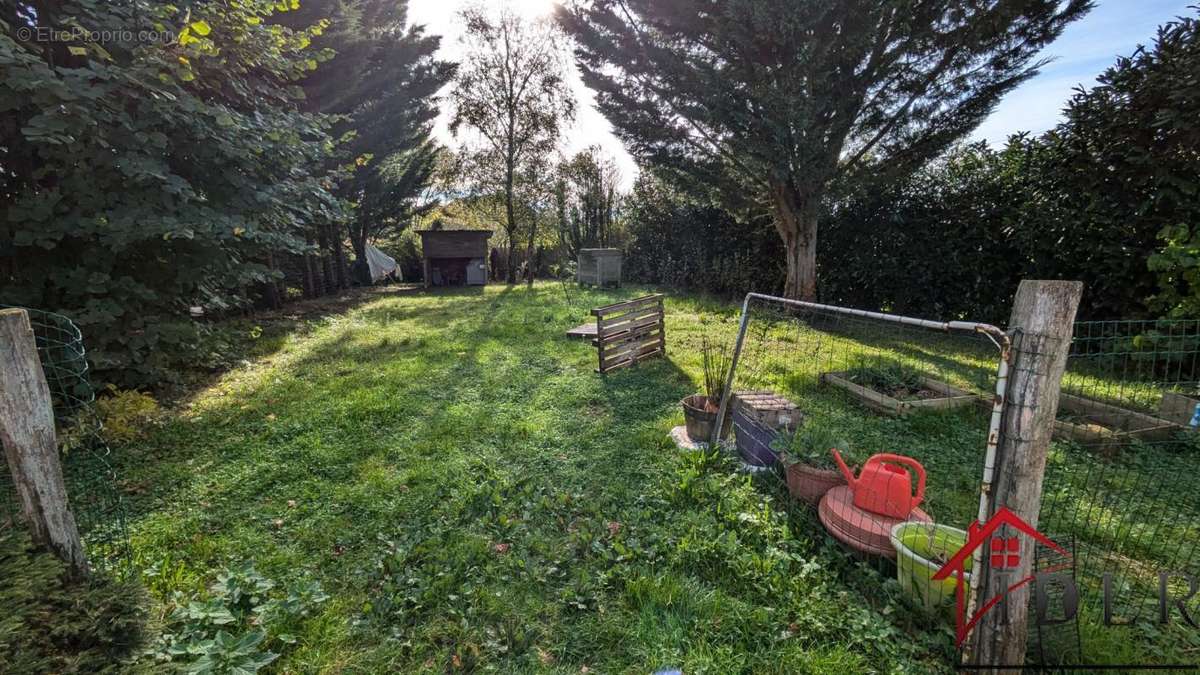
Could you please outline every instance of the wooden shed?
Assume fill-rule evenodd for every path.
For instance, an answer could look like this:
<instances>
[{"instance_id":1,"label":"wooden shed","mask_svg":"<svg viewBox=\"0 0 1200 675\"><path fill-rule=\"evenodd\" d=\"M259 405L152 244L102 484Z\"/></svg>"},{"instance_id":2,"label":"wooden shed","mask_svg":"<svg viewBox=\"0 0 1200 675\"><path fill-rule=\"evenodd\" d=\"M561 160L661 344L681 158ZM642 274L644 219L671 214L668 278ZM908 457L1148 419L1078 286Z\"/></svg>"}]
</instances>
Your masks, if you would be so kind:
<instances>
[{"instance_id":1,"label":"wooden shed","mask_svg":"<svg viewBox=\"0 0 1200 675\"><path fill-rule=\"evenodd\" d=\"M420 230L419 234L422 240L424 280L424 286L486 285L488 277L487 263L488 255L488 241L492 233L485 230Z\"/></svg>"},{"instance_id":2,"label":"wooden shed","mask_svg":"<svg viewBox=\"0 0 1200 675\"><path fill-rule=\"evenodd\" d=\"M588 284L596 286L620 286L621 278L622 252L618 249L612 248L586 248L579 251L577 266L577 280L579 284Z\"/></svg>"}]
</instances>

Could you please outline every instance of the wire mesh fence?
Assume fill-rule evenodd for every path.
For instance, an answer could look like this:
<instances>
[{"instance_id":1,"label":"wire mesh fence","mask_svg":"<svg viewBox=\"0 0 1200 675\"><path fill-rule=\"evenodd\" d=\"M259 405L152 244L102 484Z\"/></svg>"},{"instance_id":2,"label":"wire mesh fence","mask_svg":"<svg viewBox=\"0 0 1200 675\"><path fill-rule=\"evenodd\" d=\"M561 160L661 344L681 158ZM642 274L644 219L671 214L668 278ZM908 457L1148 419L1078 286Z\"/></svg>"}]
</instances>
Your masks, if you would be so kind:
<instances>
[{"instance_id":1,"label":"wire mesh fence","mask_svg":"<svg viewBox=\"0 0 1200 675\"><path fill-rule=\"evenodd\" d=\"M1174 600L1188 597L1190 580L1200 577L1200 561L1195 554L1200 538L1200 497L1195 486L1200 463L1200 436L1195 432L1200 401L1200 321L1109 321L1076 323L1054 429L1054 441L1044 480L1041 530L1074 542L1083 623L1083 654L1102 652L1117 638L1136 638L1159 664L1196 663L1200 632L1185 623L1197 613L1196 597L1179 607Z\"/></svg>"},{"instance_id":2,"label":"wire mesh fence","mask_svg":"<svg viewBox=\"0 0 1200 675\"><path fill-rule=\"evenodd\" d=\"M41 363L51 394L67 492L92 568L124 575L129 570L131 559L124 507L117 486L117 477L110 462L111 452L101 433L101 422L95 410L95 392L90 383L83 336L77 326L66 316L27 308ZM6 460L0 475L0 528L19 525L21 510Z\"/></svg>"},{"instance_id":3,"label":"wire mesh fence","mask_svg":"<svg viewBox=\"0 0 1200 675\"><path fill-rule=\"evenodd\" d=\"M745 469L761 476L764 488L785 495L801 526L823 530L852 556L897 579L917 611L930 610L947 620L955 611L956 579L932 580L933 572L951 562L967 540L969 525L980 516L981 485L1001 428L996 401L1021 374L1001 366L1006 347L1021 361L1022 351L1049 349L1048 338L962 322L925 321L754 296L747 299L738 361L728 384L725 448L739 455ZM1034 572L1059 574L1044 584L1041 609L1028 588L1030 664L1189 663L1200 648L1200 632L1187 626L1180 610L1200 616L1197 596L1180 609L1174 600L1188 597L1190 579L1200 577L1197 476L1200 439L1191 423L1200 421L1200 322L1083 322L1075 325L1045 476L1039 529L1055 546L1033 546ZM964 578L987 555L987 570L1002 569L1009 551L987 549L962 559ZM1079 609L1058 622L1068 595L1065 578L1078 590ZM1175 623L1161 623L1163 592L1169 597ZM1105 624L1107 610L1113 623L1128 622L1124 631Z\"/></svg>"},{"instance_id":4,"label":"wire mesh fence","mask_svg":"<svg viewBox=\"0 0 1200 675\"><path fill-rule=\"evenodd\" d=\"M727 387L727 447L738 453L746 469L759 474L767 487L790 497L785 501L803 526L823 530L844 548L848 556L897 581L912 602L914 615L952 625L957 579L933 580L932 576L966 544L966 527L978 517L983 463L998 415L994 415L1005 336L994 327L966 322L938 322L823 306L752 295L747 300L737 362ZM974 560L967 559L964 568L968 576Z\"/></svg>"}]
</instances>

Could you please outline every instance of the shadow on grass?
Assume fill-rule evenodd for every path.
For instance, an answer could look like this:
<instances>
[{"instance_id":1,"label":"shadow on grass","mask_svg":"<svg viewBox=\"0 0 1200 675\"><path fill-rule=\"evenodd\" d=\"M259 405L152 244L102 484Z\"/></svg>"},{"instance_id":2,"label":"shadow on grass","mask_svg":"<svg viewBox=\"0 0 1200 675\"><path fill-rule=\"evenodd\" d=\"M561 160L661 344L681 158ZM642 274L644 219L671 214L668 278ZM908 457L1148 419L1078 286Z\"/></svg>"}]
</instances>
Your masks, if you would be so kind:
<instances>
[{"instance_id":1,"label":"shadow on grass","mask_svg":"<svg viewBox=\"0 0 1200 675\"><path fill-rule=\"evenodd\" d=\"M316 565L336 583L356 583L342 576L346 567L367 562L378 536L429 527L447 517L464 514L471 495L487 480L522 480L590 495L597 503L617 505L630 495L654 489L644 442L666 435L662 420L690 387L688 377L670 361L654 361L602 377L594 373L594 348L561 334L576 310L562 303L554 288L409 290L373 296L311 331L302 341L273 354L255 380L197 396L195 417L174 420L136 449L121 453L129 494L129 519L143 560L167 554L186 559L197 572L230 556L273 556L281 566L301 561ZM604 302L616 293L582 293L576 297L585 302Z\"/></svg>"}]
</instances>

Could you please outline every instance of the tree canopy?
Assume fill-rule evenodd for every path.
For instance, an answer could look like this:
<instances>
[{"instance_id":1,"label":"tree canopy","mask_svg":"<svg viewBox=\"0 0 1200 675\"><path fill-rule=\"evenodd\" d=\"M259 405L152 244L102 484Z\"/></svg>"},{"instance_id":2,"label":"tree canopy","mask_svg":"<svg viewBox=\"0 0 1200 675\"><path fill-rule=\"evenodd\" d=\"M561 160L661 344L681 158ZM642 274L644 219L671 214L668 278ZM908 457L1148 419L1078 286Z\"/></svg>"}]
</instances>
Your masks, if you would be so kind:
<instances>
[{"instance_id":1,"label":"tree canopy","mask_svg":"<svg viewBox=\"0 0 1200 675\"><path fill-rule=\"evenodd\" d=\"M408 26L408 0L305 0L288 23L295 26L326 20L328 28L313 42L327 60L301 82L305 92L304 109L334 116L332 133L339 141L335 158L340 171L336 192L354 209L347 222L349 238L359 260L363 257L367 242L389 228L406 225L410 219L433 204L421 196L437 165L439 148L431 139L432 123L438 112L436 94L452 78L455 65L435 58L441 37L428 35L422 26Z\"/></svg>"},{"instance_id":2,"label":"tree canopy","mask_svg":"<svg viewBox=\"0 0 1200 675\"><path fill-rule=\"evenodd\" d=\"M467 51L459 70L451 98L453 131L468 133L463 173L472 193L501 195L504 203L504 227L509 245L507 282L516 282L516 247L520 220L526 221L528 253L531 257L536 236L537 217L519 217L532 203L548 197L549 174L563 128L574 118L576 103L566 81L560 33L551 21L526 21L506 6L495 12L480 5L469 7L460 15L466 26L465 43Z\"/></svg>"},{"instance_id":3,"label":"tree canopy","mask_svg":"<svg viewBox=\"0 0 1200 675\"><path fill-rule=\"evenodd\" d=\"M5 213L0 223L0 302L52 309L70 314L88 336L89 356L95 366L135 385L160 379L170 358L185 350L201 361L197 326L187 318L189 305L220 309L242 303L254 285L271 279L271 255L304 251L307 223L341 219L341 205L328 190L323 167L334 146L323 117L299 109L297 82L320 64L310 45L322 25L291 29L272 21L288 4L261 0L236 3L195 2L179 7L150 1L32 0L0 4L0 117ZM111 42L40 40L36 28L71 34L75 25L117 37Z\"/></svg>"},{"instance_id":4,"label":"tree canopy","mask_svg":"<svg viewBox=\"0 0 1200 675\"><path fill-rule=\"evenodd\" d=\"M728 208L740 211L769 211L786 250L787 296L815 298L817 223L822 198L834 180L855 174L871 159L895 172L916 167L971 131L990 111L1000 97L1036 72L1035 54L1090 7L1088 0L1000 0L988 3L917 0L884 3L844 0L796 3L790 0L599 0L558 10L559 21L576 40L585 83L597 92L598 105L636 156L710 186Z\"/></svg>"}]
</instances>

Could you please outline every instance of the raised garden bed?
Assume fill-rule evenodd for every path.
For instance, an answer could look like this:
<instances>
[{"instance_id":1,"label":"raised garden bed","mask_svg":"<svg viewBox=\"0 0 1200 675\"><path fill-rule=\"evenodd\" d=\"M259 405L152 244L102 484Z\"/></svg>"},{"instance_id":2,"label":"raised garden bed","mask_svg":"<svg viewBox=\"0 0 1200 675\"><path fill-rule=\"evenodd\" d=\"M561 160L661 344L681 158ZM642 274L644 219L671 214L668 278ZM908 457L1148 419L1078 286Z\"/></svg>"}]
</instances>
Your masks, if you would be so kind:
<instances>
[{"instance_id":1,"label":"raised garden bed","mask_svg":"<svg viewBox=\"0 0 1200 675\"><path fill-rule=\"evenodd\" d=\"M1189 427L1197 405L1200 405L1200 398L1175 392L1164 392L1158 410L1158 417L1165 420Z\"/></svg>"},{"instance_id":2,"label":"raised garden bed","mask_svg":"<svg viewBox=\"0 0 1200 675\"><path fill-rule=\"evenodd\" d=\"M1086 445L1116 446L1131 440L1152 441L1168 441L1178 432L1188 430L1187 426L1162 418L1063 392L1059 400L1058 418L1055 422L1054 437L1061 440L1073 440Z\"/></svg>"},{"instance_id":3,"label":"raised garden bed","mask_svg":"<svg viewBox=\"0 0 1200 675\"><path fill-rule=\"evenodd\" d=\"M905 383L889 383L854 371L822 373L821 381L847 391L867 407L883 414L896 416L910 414L923 410L942 410L974 405L980 397L946 383L919 374Z\"/></svg>"}]
</instances>

